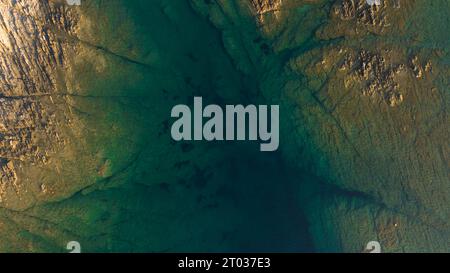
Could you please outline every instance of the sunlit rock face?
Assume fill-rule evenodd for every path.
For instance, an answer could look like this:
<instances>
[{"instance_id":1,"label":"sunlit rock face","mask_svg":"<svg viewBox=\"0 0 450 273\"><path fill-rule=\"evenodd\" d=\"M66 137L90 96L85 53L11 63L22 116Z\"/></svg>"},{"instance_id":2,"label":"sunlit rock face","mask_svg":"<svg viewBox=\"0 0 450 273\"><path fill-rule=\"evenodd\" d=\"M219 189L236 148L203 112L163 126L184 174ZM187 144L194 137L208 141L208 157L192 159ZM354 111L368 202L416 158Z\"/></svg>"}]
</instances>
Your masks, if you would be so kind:
<instances>
[{"instance_id":1,"label":"sunlit rock face","mask_svg":"<svg viewBox=\"0 0 450 273\"><path fill-rule=\"evenodd\" d=\"M0 188L0 207L15 210L23 210L49 202L61 201L90 186L113 175L114 170L123 168L130 160L126 155L116 160L109 159L104 150L119 146L109 136L126 134L125 129L111 129L111 121L106 120L107 113L98 112L94 114L88 113L89 109L107 107L113 109L118 105L110 105L108 100L99 99L96 103L97 94L80 86L76 69L88 72L87 68L79 68L80 63L84 65L88 59L96 64L95 72L102 63L101 54L94 58L86 52L94 52L98 49L93 45L83 41L78 37L80 29L80 7L66 5L65 1L5 1L0 1L0 18L2 23L0 29L0 65L1 69L0 96L0 125L1 135L0 150L2 177ZM120 145L124 149L134 150L128 145ZM89 33L90 29L83 27L85 33ZM120 141L126 141L128 137L123 137Z\"/></svg>"},{"instance_id":2,"label":"sunlit rock face","mask_svg":"<svg viewBox=\"0 0 450 273\"><path fill-rule=\"evenodd\" d=\"M59 34L70 35L74 32L75 16L63 7L47 1L15 1L1 0L0 5L0 102L0 125L1 131L0 150L2 177L0 184L0 206L12 209L22 209L27 208L41 201L56 198L66 194L80 186L58 178L63 162L54 159L58 156L65 157L64 152L70 149L70 134L74 133L71 128L72 118L71 110L64 96L67 92L64 88L64 73L71 48L68 43L58 37Z\"/></svg>"}]
</instances>

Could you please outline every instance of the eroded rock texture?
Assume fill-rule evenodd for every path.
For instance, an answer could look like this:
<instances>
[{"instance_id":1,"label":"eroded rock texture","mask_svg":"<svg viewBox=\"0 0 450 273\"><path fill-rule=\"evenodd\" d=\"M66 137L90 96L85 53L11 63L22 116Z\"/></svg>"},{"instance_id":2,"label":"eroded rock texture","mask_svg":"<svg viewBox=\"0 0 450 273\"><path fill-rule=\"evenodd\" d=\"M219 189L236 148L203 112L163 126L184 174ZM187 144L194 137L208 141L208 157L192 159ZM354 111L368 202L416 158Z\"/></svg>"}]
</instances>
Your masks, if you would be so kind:
<instances>
[{"instance_id":1,"label":"eroded rock texture","mask_svg":"<svg viewBox=\"0 0 450 273\"><path fill-rule=\"evenodd\" d=\"M105 143L109 133L125 134L111 128L110 121L105 120L106 113L89 114L89 111L97 106L114 109L114 105L104 106L111 102L107 99L103 100L96 94L82 89L77 75L78 71L87 71L86 67L79 67L78 63L87 63L88 57L81 53L103 51L87 41L82 41L78 36L80 19L79 8L66 5L66 1L39 1L1 1L1 25L0 34L2 38L0 59L1 73L0 110L2 114L0 126L2 131L0 149L1 153L2 179L0 186L0 206L14 210L24 210L43 203L65 199L100 180L113 175L113 168L123 169L135 155L126 156L112 163L105 154L105 148L118 145L112 141ZM94 63L102 63L98 58ZM126 149L131 148L126 145L121 145ZM105 145L97 145L100 141Z\"/></svg>"},{"instance_id":2,"label":"eroded rock texture","mask_svg":"<svg viewBox=\"0 0 450 273\"><path fill-rule=\"evenodd\" d=\"M64 106L63 99L59 94L58 86L61 82L61 72L67 61L68 46L57 37L57 32L72 33L74 28L72 16L64 7L55 5L46 1L5 1L0 2L0 38L0 55L1 83L0 87L1 137L0 149L1 157L2 178L0 186L0 198L1 206L15 209L28 207L39 199L46 199L45 195L51 195L53 185L48 185L41 181L45 173L44 169L55 165L49 162L50 158L62 150L67 139L67 126L70 121L70 115L68 107Z\"/></svg>"}]
</instances>

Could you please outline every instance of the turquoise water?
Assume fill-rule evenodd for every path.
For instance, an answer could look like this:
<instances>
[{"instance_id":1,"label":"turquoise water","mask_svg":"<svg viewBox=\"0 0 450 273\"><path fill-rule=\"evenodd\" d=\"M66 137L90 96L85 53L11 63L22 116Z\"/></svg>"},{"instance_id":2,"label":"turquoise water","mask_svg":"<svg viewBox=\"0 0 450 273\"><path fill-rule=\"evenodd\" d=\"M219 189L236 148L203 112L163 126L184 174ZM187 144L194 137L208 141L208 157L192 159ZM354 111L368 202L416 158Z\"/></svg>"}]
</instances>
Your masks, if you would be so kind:
<instances>
[{"instance_id":1,"label":"turquoise water","mask_svg":"<svg viewBox=\"0 0 450 273\"><path fill-rule=\"evenodd\" d=\"M106 68L100 73L92 71L93 67L83 64L76 68L81 84L79 92L86 96L77 101L79 108L91 113L86 119L95 129L91 141L92 149L103 155L109 163L106 179L100 179L97 185L78 194L64 202L68 207L81 206L86 213L78 232L82 231L79 240L86 251L167 252L193 251L206 252L313 252L307 224L293 187L306 177L286 165L280 153L260 153L258 143L215 143L197 142L175 143L170 136L170 110L174 105L183 103L191 105L194 96L202 96L207 104L257 104L263 102L255 77L239 71L223 47L221 34L207 19L199 16L186 1L167 4L163 1L92 1L90 5L84 7L91 18L96 18L93 32L97 35L84 37L107 62ZM64 219L64 223L76 222Z\"/></svg>"}]
</instances>

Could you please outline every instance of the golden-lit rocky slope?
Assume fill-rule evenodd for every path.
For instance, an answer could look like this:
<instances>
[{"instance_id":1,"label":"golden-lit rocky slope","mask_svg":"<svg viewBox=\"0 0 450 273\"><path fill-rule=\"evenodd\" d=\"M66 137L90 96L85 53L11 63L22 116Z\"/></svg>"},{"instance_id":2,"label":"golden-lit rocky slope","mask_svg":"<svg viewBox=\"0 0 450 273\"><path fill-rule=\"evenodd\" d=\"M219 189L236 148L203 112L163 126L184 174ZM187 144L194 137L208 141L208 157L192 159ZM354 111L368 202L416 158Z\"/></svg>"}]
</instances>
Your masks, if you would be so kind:
<instances>
[{"instance_id":1,"label":"golden-lit rocky slope","mask_svg":"<svg viewBox=\"0 0 450 273\"><path fill-rule=\"evenodd\" d=\"M1 71L0 88L0 126L1 130L0 153L1 161L0 206L14 210L27 208L37 203L70 193L81 185L68 180L65 173L61 175L62 167L70 172L77 172L70 165L66 164L66 160L73 161L77 157L76 150L71 144L74 138L81 137L80 132L73 131L73 115L66 96L68 92L64 90L64 69L69 57L70 45L59 38L58 33L73 34L75 18L65 7L44 1L14 1L2 0L0 4L0 67Z\"/></svg>"}]
</instances>

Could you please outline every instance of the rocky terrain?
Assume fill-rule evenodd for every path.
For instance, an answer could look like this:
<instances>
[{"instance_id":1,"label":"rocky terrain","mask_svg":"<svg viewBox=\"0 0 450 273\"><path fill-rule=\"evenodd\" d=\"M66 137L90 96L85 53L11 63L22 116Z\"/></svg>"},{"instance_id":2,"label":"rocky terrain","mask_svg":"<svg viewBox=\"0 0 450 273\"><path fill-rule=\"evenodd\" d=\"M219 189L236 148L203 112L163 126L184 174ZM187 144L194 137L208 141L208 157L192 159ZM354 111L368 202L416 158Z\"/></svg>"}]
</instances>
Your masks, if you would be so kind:
<instances>
[{"instance_id":1,"label":"rocky terrain","mask_svg":"<svg viewBox=\"0 0 450 273\"><path fill-rule=\"evenodd\" d=\"M227 201L233 195L225 185L236 178L229 175L230 156L207 145L175 145L167 138L169 109L176 102L187 102L200 93L209 100L219 102L277 103L281 108L281 159L299 178L275 177L267 183L286 183L295 194L288 198L294 213L306 217L314 251L362 252L369 241L378 240L385 252L450 251L450 206L448 89L450 48L448 34L429 30L447 28L449 4L444 0L430 6L426 0L384 0L371 4L363 0L224 0L156 1L147 11L141 8L144 2L136 1L136 6L120 1L83 1L81 6L68 6L62 1L20 0L0 0L0 227L0 251L61 251L67 241L78 239L91 251L129 251L144 243L147 251L176 251L190 246L195 250L209 250L208 243L222 246L233 231L232 221L241 221L231 208L234 203ZM214 228L224 233L219 236L206 227L199 228L196 213L211 216ZM185 227L192 241L175 233L179 226ZM135 213L150 210L143 219L133 219ZM285 214L278 221L294 222L291 214ZM150 236L164 237L168 241L160 242ZM176 200L188 205L181 210ZM266 212L274 207L268 200Z\"/></svg>"},{"instance_id":2,"label":"rocky terrain","mask_svg":"<svg viewBox=\"0 0 450 273\"><path fill-rule=\"evenodd\" d=\"M1 1L0 12L1 23L0 34L1 38L0 49L1 84L0 89L1 109L1 160L2 178L0 186L0 199L2 206L11 209L22 209L31 206L40 200L51 199L56 188L60 190L66 187L70 187L70 183L59 181L62 185L57 185L51 180L47 182L43 178L54 168L58 169L57 165L62 162L53 162L56 154L61 153L69 139L67 135L70 131L70 110L65 103L64 92L57 86L61 84L62 70L67 61L68 44L61 41L57 36L57 32L73 33L73 28L71 16L64 8L45 1ZM66 148L71 149L69 144Z\"/></svg>"},{"instance_id":3,"label":"rocky terrain","mask_svg":"<svg viewBox=\"0 0 450 273\"><path fill-rule=\"evenodd\" d=\"M296 132L284 154L293 161L302 158L297 164L306 168L304 158L311 158L315 174L323 178L324 184L317 187L316 192L309 195L310 219L317 249L327 251L362 251L365 241L375 238L381 242L386 251L449 251L449 234L450 222L449 198L448 91L448 44L421 36L421 26L408 27L409 22L413 22L426 10L424 1L381 1L380 5L370 5L363 0L319 1L252 1L249 6L240 1L219 1L215 4L196 3L225 34L224 39L237 63L249 61L244 67L258 67L262 70L242 69L247 73L258 73L261 78L261 91L269 101L284 101L285 107L290 109L291 119L285 127L288 132ZM252 13L256 15L255 20L260 29L250 34L242 29L247 29ZM309 25L308 18L312 13L327 20L323 24ZM253 40L256 35L264 36L264 50ZM435 14L440 18L444 20L445 14ZM331 193L322 192L328 186ZM277 71L279 65L285 70ZM236 50L236 44L243 47Z\"/></svg>"}]
</instances>

